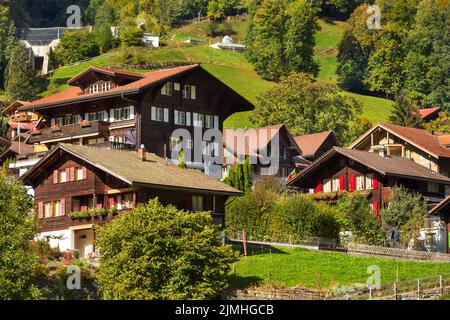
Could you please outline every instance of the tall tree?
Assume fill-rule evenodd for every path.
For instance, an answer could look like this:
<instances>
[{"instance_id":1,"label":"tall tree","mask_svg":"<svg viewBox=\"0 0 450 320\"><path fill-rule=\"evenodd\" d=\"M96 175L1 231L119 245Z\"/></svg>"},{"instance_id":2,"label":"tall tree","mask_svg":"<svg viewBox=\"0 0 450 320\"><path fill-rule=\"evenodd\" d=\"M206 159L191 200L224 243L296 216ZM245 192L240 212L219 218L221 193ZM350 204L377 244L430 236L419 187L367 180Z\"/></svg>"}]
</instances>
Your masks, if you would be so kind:
<instances>
[{"instance_id":1,"label":"tall tree","mask_svg":"<svg viewBox=\"0 0 450 320\"><path fill-rule=\"evenodd\" d=\"M5 93L13 100L33 100L36 96L37 87L36 77L32 69L32 64L29 50L18 41L15 41L8 50L8 63L5 72Z\"/></svg>"},{"instance_id":2,"label":"tall tree","mask_svg":"<svg viewBox=\"0 0 450 320\"><path fill-rule=\"evenodd\" d=\"M367 14L368 4L362 4L352 13L349 19L344 35L339 44L338 62L338 67L337 71L339 84L349 89L355 89L360 90L366 88L365 80L368 61L375 44L375 40L378 33L376 30L371 30L367 28L368 12Z\"/></svg>"},{"instance_id":3,"label":"tall tree","mask_svg":"<svg viewBox=\"0 0 450 320\"><path fill-rule=\"evenodd\" d=\"M308 3L304 0L289 1L285 0L263 0L260 6L255 7L255 11L251 13L251 20L249 24L246 41L248 48L248 59L254 66L256 71L264 78L270 80L277 80L291 72L306 72L316 75L318 71L318 67L313 58L313 49L315 45L315 40L314 36L319 27L317 21L317 8Z\"/></svg>"},{"instance_id":4,"label":"tall tree","mask_svg":"<svg viewBox=\"0 0 450 320\"><path fill-rule=\"evenodd\" d=\"M367 83L371 91L384 92L389 97L395 96L403 89L405 78L404 65L404 61L407 53L407 49L405 44L407 33L398 28L392 24L384 28L382 33L376 43L368 61L367 70Z\"/></svg>"},{"instance_id":5,"label":"tall tree","mask_svg":"<svg viewBox=\"0 0 450 320\"><path fill-rule=\"evenodd\" d=\"M402 92L402 93L398 95L393 106L389 120L391 123L407 127L418 128L422 127L422 122L419 116L417 107L415 105L408 96L406 92Z\"/></svg>"},{"instance_id":6,"label":"tall tree","mask_svg":"<svg viewBox=\"0 0 450 320\"><path fill-rule=\"evenodd\" d=\"M361 110L361 106L357 101L350 97L342 95L338 87L325 81L313 81L305 74L295 74L295 73L281 79L280 83L270 88L257 97L256 107L252 114L251 119L256 126L266 126L284 123L293 135L301 135L314 133L331 130L334 131L340 141L344 141L346 133L349 129L350 123Z\"/></svg>"},{"instance_id":7,"label":"tall tree","mask_svg":"<svg viewBox=\"0 0 450 320\"><path fill-rule=\"evenodd\" d=\"M450 0L423 0L420 4L417 13L415 25L408 43L409 51L406 61L407 82L406 86L411 92L412 97L419 103L424 106L440 106L446 111L450 111L450 25L449 21L450 11Z\"/></svg>"},{"instance_id":8,"label":"tall tree","mask_svg":"<svg viewBox=\"0 0 450 320\"><path fill-rule=\"evenodd\" d=\"M0 5L0 90L4 85L4 73L7 63L6 59L8 46L8 38L10 38L11 26L13 23L10 16L10 11L8 2L1 2Z\"/></svg>"},{"instance_id":9,"label":"tall tree","mask_svg":"<svg viewBox=\"0 0 450 320\"><path fill-rule=\"evenodd\" d=\"M113 47L113 37L111 31L111 27L114 21L114 11L110 5L106 3L97 8L95 18L94 32L94 36L99 47L100 53L104 53Z\"/></svg>"},{"instance_id":10,"label":"tall tree","mask_svg":"<svg viewBox=\"0 0 450 320\"><path fill-rule=\"evenodd\" d=\"M32 203L31 198L27 195L24 187L20 184L12 184L2 175L0 175L0 299L4 300L17 299L27 299L40 298L39 291L35 285L37 273L37 258L31 247L31 243L37 232L34 216L31 211L32 207Z\"/></svg>"}]
</instances>

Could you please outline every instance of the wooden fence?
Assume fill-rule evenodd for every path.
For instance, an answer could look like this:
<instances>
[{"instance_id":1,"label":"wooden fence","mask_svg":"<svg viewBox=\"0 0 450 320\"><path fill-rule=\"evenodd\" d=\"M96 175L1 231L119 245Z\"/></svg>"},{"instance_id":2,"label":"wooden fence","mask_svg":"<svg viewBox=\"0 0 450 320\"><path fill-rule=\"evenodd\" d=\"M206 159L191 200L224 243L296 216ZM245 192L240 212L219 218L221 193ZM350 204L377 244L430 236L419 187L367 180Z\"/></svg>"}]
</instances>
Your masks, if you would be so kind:
<instances>
[{"instance_id":1,"label":"wooden fence","mask_svg":"<svg viewBox=\"0 0 450 320\"><path fill-rule=\"evenodd\" d=\"M346 247L348 253L358 253L363 254L383 256L399 258L408 259L420 260L437 261L441 261L450 262L450 254L445 253L433 252L419 251L402 249L398 248L385 247L369 245L357 244L348 244Z\"/></svg>"},{"instance_id":2,"label":"wooden fence","mask_svg":"<svg viewBox=\"0 0 450 320\"><path fill-rule=\"evenodd\" d=\"M367 288L350 292L337 296L328 296L326 300L413 300L417 299L426 300L436 299L445 294L450 293L450 274L442 275L392 283L384 285L378 288Z\"/></svg>"}]
</instances>

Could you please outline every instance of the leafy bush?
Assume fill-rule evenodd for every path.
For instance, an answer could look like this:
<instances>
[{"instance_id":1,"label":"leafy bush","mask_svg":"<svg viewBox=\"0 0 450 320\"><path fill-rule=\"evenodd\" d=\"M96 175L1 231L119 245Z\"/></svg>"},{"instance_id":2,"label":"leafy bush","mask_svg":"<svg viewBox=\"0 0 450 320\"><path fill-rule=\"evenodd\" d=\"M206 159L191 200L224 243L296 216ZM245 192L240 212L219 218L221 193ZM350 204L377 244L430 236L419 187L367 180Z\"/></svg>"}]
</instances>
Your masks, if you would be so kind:
<instances>
[{"instance_id":1,"label":"leafy bush","mask_svg":"<svg viewBox=\"0 0 450 320\"><path fill-rule=\"evenodd\" d=\"M341 224L346 231L351 231L357 242L376 245L382 244L385 238L385 235L381 227L380 220L373 217L373 211L370 207L364 194L346 194L337 202L337 209L342 213Z\"/></svg>"},{"instance_id":2,"label":"leafy bush","mask_svg":"<svg viewBox=\"0 0 450 320\"><path fill-rule=\"evenodd\" d=\"M104 299L203 299L215 297L226 285L226 278L230 264L237 261L237 253L233 252L230 246L222 246L219 239L217 227L213 226L211 214L207 212L193 213L179 210L172 206L164 206L155 199L150 201L145 205L140 205L135 209L119 216L110 223L98 229L98 245L100 253L99 281Z\"/></svg>"},{"instance_id":3,"label":"leafy bush","mask_svg":"<svg viewBox=\"0 0 450 320\"><path fill-rule=\"evenodd\" d=\"M21 184L14 184L7 181L5 177L0 176L0 300L19 299L31 299L40 297L40 293L34 283L38 274L38 258L31 245L31 241L36 234L37 230L32 209L32 202L25 189Z\"/></svg>"},{"instance_id":4,"label":"leafy bush","mask_svg":"<svg viewBox=\"0 0 450 320\"><path fill-rule=\"evenodd\" d=\"M392 191L393 192L393 196L386 209L382 210L381 214L384 222L385 223L390 226L400 228L406 224L409 220L412 213L416 211L420 213L424 216L428 213L427 209L426 204L422 199L420 195L409 191L405 188L401 186L395 186Z\"/></svg>"},{"instance_id":5,"label":"leafy bush","mask_svg":"<svg viewBox=\"0 0 450 320\"><path fill-rule=\"evenodd\" d=\"M109 215L107 214L114 212L114 209L96 208L97 209L93 209L84 211L75 211L69 214L72 219L80 219L94 217L100 217L104 218L105 217Z\"/></svg>"},{"instance_id":6,"label":"leafy bush","mask_svg":"<svg viewBox=\"0 0 450 320\"><path fill-rule=\"evenodd\" d=\"M319 203L309 199L303 195L291 195L286 192L277 180L267 178L257 181L253 191L249 192L244 196L233 200L229 202L226 209L227 221L227 232L231 237L239 236L242 230L246 230L249 239L269 240L287 242L291 235L293 240L298 240L308 236L313 236L338 239L340 227L337 211L327 204Z\"/></svg>"},{"instance_id":7,"label":"leafy bush","mask_svg":"<svg viewBox=\"0 0 450 320\"><path fill-rule=\"evenodd\" d=\"M54 56L59 65L64 65L76 62L99 55L100 51L94 35L86 30L82 29L80 30L73 30L64 32L58 45L55 49Z\"/></svg>"}]
</instances>

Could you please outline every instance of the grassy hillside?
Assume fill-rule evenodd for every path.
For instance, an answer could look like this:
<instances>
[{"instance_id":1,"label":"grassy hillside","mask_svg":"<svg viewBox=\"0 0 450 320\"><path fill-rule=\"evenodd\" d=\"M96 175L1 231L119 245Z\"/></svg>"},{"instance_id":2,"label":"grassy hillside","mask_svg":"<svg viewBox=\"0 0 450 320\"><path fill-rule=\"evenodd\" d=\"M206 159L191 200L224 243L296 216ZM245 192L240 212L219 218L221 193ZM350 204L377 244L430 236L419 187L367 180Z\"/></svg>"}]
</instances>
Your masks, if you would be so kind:
<instances>
[{"instance_id":1,"label":"grassy hillside","mask_svg":"<svg viewBox=\"0 0 450 320\"><path fill-rule=\"evenodd\" d=\"M206 45L200 46L188 46L182 43L185 39L192 38L201 39L209 43L217 42L221 37L214 38L207 36L207 23L199 23L185 26L175 30L165 41L167 45L159 49L127 49L127 52L133 52L139 61L158 62L183 62L187 61L200 62L209 71L250 101L255 103L257 95L270 87L272 83L261 79L253 69L252 65L246 61L245 55L237 53L212 49ZM317 35L316 57L321 69L318 78L335 83L337 79L336 74L337 63L336 58L336 49L345 26L344 22L328 23L321 21L321 30ZM120 49L92 60L75 66L58 69L49 80L41 95L46 95L60 91L67 88L66 81L89 66L119 66L123 64L124 54ZM363 114L373 122L386 121L392 102L388 100L351 93L345 93L359 100L363 105ZM231 128L253 127L249 119L250 112L236 113L226 120L225 126ZM231 22L234 33L234 39L241 42L245 37L245 22L238 20Z\"/></svg>"},{"instance_id":2,"label":"grassy hillside","mask_svg":"<svg viewBox=\"0 0 450 320\"><path fill-rule=\"evenodd\" d=\"M342 253L314 252L301 249L292 249L272 248L272 253L243 257L234 265L231 280L232 286L240 288L256 285L283 285L287 287L304 286L312 288L330 288L338 286L345 286L358 283L365 284L368 278L367 267L373 265L380 267L382 284L442 274L450 273L450 264L443 262L419 262L394 259L357 256L352 256Z\"/></svg>"}]
</instances>

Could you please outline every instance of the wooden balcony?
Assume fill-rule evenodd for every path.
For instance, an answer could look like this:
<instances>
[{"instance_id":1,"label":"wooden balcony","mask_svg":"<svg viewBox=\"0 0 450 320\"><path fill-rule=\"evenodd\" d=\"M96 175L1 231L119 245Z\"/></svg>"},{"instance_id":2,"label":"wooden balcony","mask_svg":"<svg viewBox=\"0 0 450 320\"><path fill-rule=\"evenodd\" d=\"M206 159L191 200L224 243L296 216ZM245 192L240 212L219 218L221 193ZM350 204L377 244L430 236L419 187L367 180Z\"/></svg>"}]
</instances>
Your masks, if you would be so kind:
<instances>
[{"instance_id":1,"label":"wooden balcony","mask_svg":"<svg viewBox=\"0 0 450 320\"><path fill-rule=\"evenodd\" d=\"M96 134L104 136L108 134L108 123L101 121L93 121L91 122L85 122L78 124L66 125L61 127L57 126L43 128L36 131L32 131L30 138L30 143L34 143L48 141L50 142L54 140L57 141L61 141L74 139L92 135L95 136Z\"/></svg>"},{"instance_id":2,"label":"wooden balcony","mask_svg":"<svg viewBox=\"0 0 450 320\"><path fill-rule=\"evenodd\" d=\"M117 150L122 150L135 151L136 149L136 145L132 144L121 143L119 142L106 141L106 142L89 145L92 146L101 148L105 148Z\"/></svg>"}]
</instances>

